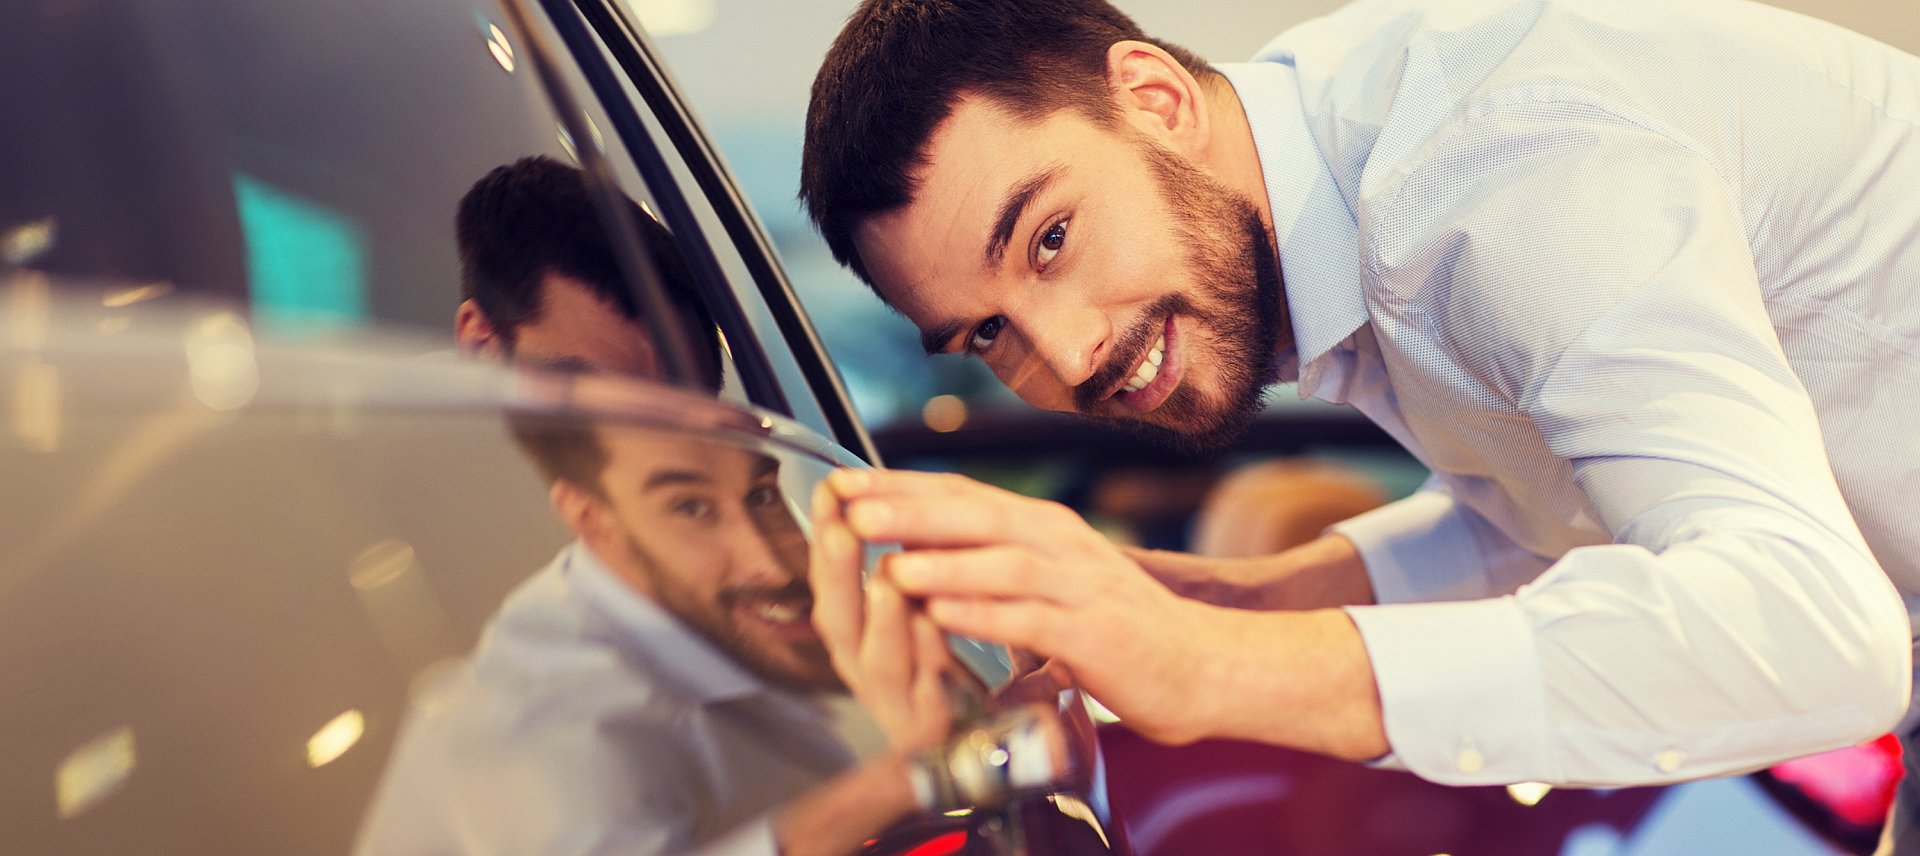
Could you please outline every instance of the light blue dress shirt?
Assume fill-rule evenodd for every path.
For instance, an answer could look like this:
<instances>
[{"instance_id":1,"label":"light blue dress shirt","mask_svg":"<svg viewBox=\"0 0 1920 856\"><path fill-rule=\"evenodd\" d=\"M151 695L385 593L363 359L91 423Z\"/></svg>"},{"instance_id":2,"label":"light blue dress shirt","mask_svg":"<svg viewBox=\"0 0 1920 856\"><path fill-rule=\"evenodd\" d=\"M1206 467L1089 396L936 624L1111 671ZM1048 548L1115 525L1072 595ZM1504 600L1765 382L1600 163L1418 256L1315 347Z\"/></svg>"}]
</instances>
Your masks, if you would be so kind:
<instances>
[{"instance_id":1,"label":"light blue dress shirt","mask_svg":"<svg viewBox=\"0 0 1920 856\"><path fill-rule=\"evenodd\" d=\"M1920 589L1920 309L1920 59L1804 16L1733 0L1363 1L1282 34L1250 63L1223 68L1248 112L1272 207L1298 353L1283 366L1305 395L1358 407L1431 468L1434 479L1416 496L1335 528L1358 545L1381 605L1350 608L1374 665L1394 762L1436 782L1614 785L1671 781L1744 770L1875 736L1899 721L1911 693L1910 607Z\"/></svg>"},{"instance_id":2,"label":"light blue dress shirt","mask_svg":"<svg viewBox=\"0 0 1920 856\"><path fill-rule=\"evenodd\" d=\"M361 854L581 854L773 856L777 852L769 815L777 805L854 763L827 706L771 687L620 580L585 546L576 542L512 593L490 624L469 664L417 695L359 840Z\"/></svg>"}]
</instances>

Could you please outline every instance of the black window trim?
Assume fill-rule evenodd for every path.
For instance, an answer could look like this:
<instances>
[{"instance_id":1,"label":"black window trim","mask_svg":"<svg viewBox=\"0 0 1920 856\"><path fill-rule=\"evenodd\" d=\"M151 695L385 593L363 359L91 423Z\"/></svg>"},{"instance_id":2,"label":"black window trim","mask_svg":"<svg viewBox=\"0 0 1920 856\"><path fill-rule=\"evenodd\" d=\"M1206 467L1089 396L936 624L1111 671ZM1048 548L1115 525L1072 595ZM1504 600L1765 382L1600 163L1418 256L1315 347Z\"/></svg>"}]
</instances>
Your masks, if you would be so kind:
<instances>
[{"instance_id":1,"label":"black window trim","mask_svg":"<svg viewBox=\"0 0 1920 856\"><path fill-rule=\"evenodd\" d=\"M669 165L602 58L598 41L566 0L540 0L548 18L624 145L678 247L699 291L723 329L729 331L728 344L749 399L758 405L791 417L794 413L759 343L751 334L745 313L725 284L726 278L686 198L680 192Z\"/></svg>"}]
</instances>

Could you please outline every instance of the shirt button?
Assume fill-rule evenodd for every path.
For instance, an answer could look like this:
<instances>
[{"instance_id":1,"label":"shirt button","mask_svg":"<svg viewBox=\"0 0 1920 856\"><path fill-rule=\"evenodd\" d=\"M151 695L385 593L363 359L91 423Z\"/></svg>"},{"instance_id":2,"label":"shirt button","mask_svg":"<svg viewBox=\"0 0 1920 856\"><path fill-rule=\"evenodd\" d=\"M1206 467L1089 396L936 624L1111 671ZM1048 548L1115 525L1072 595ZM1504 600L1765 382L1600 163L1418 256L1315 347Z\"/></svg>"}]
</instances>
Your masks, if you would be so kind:
<instances>
[{"instance_id":1,"label":"shirt button","mask_svg":"<svg viewBox=\"0 0 1920 856\"><path fill-rule=\"evenodd\" d=\"M1465 774L1471 775L1480 772L1484 767L1485 759L1479 751L1472 747L1466 747L1456 757L1456 764L1459 771Z\"/></svg>"},{"instance_id":2,"label":"shirt button","mask_svg":"<svg viewBox=\"0 0 1920 856\"><path fill-rule=\"evenodd\" d=\"M1673 750L1668 750L1659 754L1655 759L1656 766L1660 772L1670 774L1676 771L1685 759L1681 752Z\"/></svg>"}]
</instances>

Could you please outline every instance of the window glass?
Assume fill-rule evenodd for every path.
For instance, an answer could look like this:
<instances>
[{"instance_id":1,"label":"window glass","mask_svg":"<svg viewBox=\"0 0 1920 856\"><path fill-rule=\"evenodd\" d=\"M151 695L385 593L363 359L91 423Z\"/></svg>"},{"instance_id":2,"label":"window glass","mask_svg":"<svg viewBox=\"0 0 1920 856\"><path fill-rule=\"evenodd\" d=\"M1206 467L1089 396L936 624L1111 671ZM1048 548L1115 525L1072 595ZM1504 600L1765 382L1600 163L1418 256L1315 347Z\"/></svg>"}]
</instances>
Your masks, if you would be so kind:
<instances>
[{"instance_id":1,"label":"window glass","mask_svg":"<svg viewBox=\"0 0 1920 856\"><path fill-rule=\"evenodd\" d=\"M527 62L526 49L493 2L260 3L249 0L154 0L35 5L0 31L0 118L0 234L7 241L6 263L99 289L113 324L128 325L143 303L211 298L242 307L260 331L304 334L398 328L433 331L450 347L462 294L463 256L455 219L463 198L490 172L534 157L571 171L582 143L563 132ZM521 176L521 194L494 192L473 206L482 263L467 272L500 319L483 312L507 353L519 344L523 322L556 322L530 332L529 355L551 362L658 373L646 335L632 318L607 315L607 294L624 298L610 307L628 317L637 314L597 227L526 229L524 222L596 222L579 192L543 200L551 182ZM643 208L652 205L601 110L590 107L585 118L592 144L606 147L624 190ZM687 297L682 320L707 353L724 354L697 298ZM568 278L582 300L556 299L547 278L557 267L579 274ZM560 51L562 76L583 93L578 72ZM728 372L716 363L702 371L717 386ZM652 252L672 252L664 240L645 242Z\"/></svg>"}]
</instances>

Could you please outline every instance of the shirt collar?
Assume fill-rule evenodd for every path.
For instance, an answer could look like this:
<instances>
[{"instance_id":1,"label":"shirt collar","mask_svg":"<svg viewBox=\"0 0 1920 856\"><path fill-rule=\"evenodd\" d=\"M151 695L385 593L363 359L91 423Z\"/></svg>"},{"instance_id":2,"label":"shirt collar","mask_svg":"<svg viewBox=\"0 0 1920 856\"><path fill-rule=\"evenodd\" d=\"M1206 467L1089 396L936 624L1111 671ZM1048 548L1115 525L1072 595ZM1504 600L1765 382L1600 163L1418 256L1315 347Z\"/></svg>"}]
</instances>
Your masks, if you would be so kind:
<instances>
[{"instance_id":1,"label":"shirt collar","mask_svg":"<svg viewBox=\"0 0 1920 856\"><path fill-rule=\"evenodd\" d=\"M1284 60L1216 65L1233 86L1250 125L1268 196L1285 287L1285 297L1295 338L1295 353L1283 358L1283 374L1300 378L1302 398L1319 382L1315 363L1367 321L1361 290L1356 220L1309 128L1294 68Z\"/></svg>"},{"instance_id":2,"label":"shirt collar","mask_svg":"<svg viewBox=\"0 0 1920 856\"><path fill-rule=\"evenodd\" d=\"M730 701L765 692L767 685L757 676L651 599L643 596L622 579L582 542L576 541L564 552L561 572L593 608L611 619L613 641L623 649L638 655L660 670L660 679L671 683L702 705Z\"/></svg>"}]
</instances>

